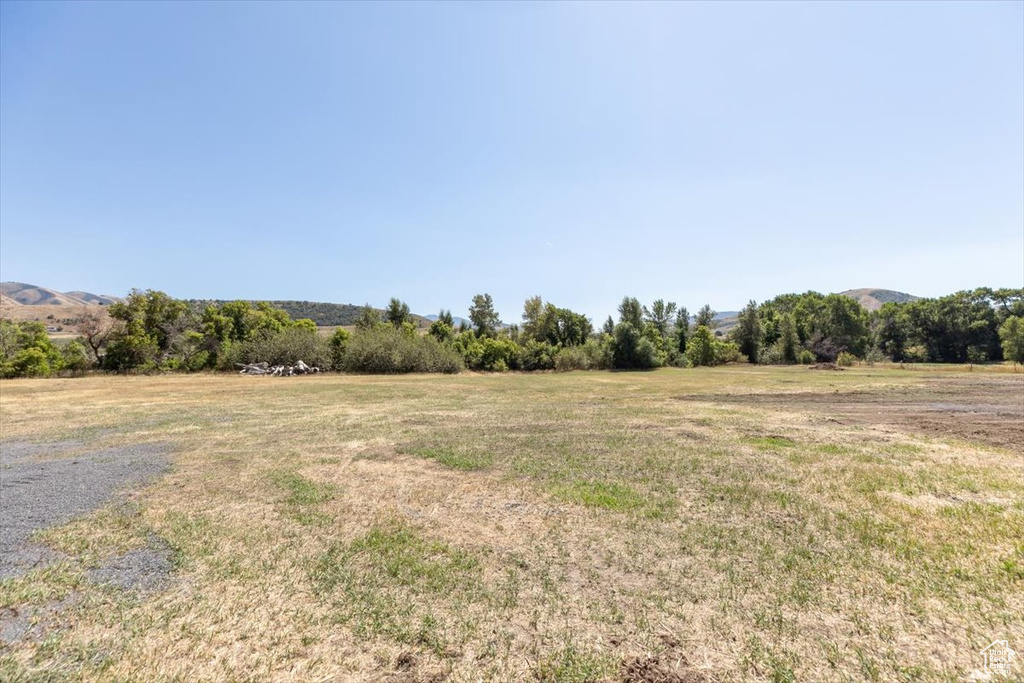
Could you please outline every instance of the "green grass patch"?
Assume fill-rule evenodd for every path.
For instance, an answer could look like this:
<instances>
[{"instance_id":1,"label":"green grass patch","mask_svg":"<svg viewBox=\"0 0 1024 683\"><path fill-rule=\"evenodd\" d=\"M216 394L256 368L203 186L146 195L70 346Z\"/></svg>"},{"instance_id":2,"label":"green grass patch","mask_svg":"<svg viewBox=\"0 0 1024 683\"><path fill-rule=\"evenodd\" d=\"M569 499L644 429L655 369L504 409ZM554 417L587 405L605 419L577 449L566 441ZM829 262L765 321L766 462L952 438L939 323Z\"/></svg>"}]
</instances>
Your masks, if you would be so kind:
<instances>
[{"instance_id":1,"label":"green grass patch","mask_svg":"<svg viewBox=\"0 0 1024 683\"><path fill-rule=\"evenodd\" d=\"M482 578L482 568L476 557L469 552L438 541L425 538L414 528L399 522L388 522L349 542L335 542L314 563L309 575L318 595L332 602L337 622L349 626L359 637L386 637L398 642L426 647L443 656L448 650L449 641L471 626L463 620L464 605L485 600L488 596Z\"/></svg>"},{"instance_id":2,"label":"green grass patch","mask_svg":"<svg viewBox=\"0 0 1024 683\"><path fill-rule=\"evenodd\" d=\"M625 485L615 483L597 482L576 482L570 485L556 488L554 492L555 496L564 501L592 507L618 511L638 510L647 506L648 502L640 493Z\"/></svg>"},{"instance_id":3,"label":"green grass patch","mask_svg":"<svg viewBox=\"0 0 1024 683\"><path fill-rule=\"evenodd\" d=\"M409 452L420 457L433 460L448 467L464 471L473 471L485 469L492 464L492 458L488 453L472 452L461 452L451 448L443 447L439 448L427 448L415 449Z\"/></svg>"},{"instance_id":4,"label":"green grass patch","mask_svg":"<svg viewBox=\"0 0 1024 683\"><path fill-rule=\"evenodd\" d=\"M63 599L83 586L85 580L80 570L65 561L31 570L20 576L0 580L0 609L42 604Z\"/></svg>"},{"instance_id":5,"label":"green grass patch","mask_svg":"<svg viewBox=\"0 0 1024 683\"><path fill-rule=\"evenodd\" d=\"M788 437L776 435L770 435L762 437L756 437L745 439L746 442L761 449L768 450L775 450L783 448L792 448L797 445L795 441Z\"/></svg>"},{"instance_id":6,"label":"green grass patch","mask_svg":"<svg viewBox=\"0 0 1024 683\"><path fill-rule=\"evenodd\" d=\"M332 520L331 516L319 510L310 509L334 499L337 491L336 487L330 484L315 482L293 472L278 472L273 475L274 482L288 493L283 502L287 515L304 526L323 526Z\"/></svg>"},{"instance_id":7,"label":"green grass patch","mask_svg":"<svg viewBox=\"0 0 1024 683\"><path fill-rule=\"evenodd\" d=\"M559 650L549 653L540 659L535 670L535 679L543 683L588 683L600 680L605 680L617 670L617 660L609 655L590 649L581 647L569 642Z\"/></svg>"}]
</instances>

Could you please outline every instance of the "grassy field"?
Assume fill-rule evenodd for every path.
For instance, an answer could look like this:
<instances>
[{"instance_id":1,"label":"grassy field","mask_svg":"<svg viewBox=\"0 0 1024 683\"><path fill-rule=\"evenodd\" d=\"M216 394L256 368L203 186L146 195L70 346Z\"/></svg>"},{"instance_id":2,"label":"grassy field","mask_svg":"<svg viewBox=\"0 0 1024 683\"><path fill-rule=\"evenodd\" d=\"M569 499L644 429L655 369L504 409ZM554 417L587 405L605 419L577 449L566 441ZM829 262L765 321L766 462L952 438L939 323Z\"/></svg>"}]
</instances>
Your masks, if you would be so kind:
<instances>
[{"instance_id":1,"label":"grassy field","mask_svg":"<svg viewBox=\"0 0 1024 683\"><path fill-rule=\"evenodd\" d=\"M49 638L0 648L0 680L233 681L957 681L983 665L978 651L997 638L1024 652L1024 373L956 369L861 368L835 372L790 368L731 367L651 372L380 377L316 376L281 379L228 376L109 377L0 383L3 441L77 441L86 449L137 443L170 444L173 470L132 499L38 536L70 559L0 584L0 616L61 600L71 605ZM84 577L88 568L155 538L172 549L175 571L164 589L140 595L91 584Z\"/></svg>"}]
</instances>

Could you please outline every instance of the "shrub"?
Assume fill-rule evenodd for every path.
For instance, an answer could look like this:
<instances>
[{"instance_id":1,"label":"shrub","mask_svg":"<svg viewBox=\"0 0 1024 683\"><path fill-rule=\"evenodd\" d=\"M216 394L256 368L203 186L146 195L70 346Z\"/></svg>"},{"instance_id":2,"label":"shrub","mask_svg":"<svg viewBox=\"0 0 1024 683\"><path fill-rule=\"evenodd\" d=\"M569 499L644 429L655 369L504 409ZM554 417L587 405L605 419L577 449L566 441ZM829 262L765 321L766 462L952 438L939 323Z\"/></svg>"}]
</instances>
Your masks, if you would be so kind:
<instances>
[{"instance_id":1,"label":"shrub","mask_svg":"<svg viewBox=\"0 0 1024 683\"><path fill-rule=\"evenodd\" d=\"M42 323L34 322L26 322L16 323L0 319L0 376L13 377L47 376L63 368L64 358L60 351L49 338Z\"/></svg>"},{"instance_id":2,"label":"shrub","mask_svg":"<svg viewBox=\"0 0 1024 683\"><path fill-rule=\"evenodd\" d=\"M777 365L786 363L784 349L781 341L777 341L762 352L758 363L769 365Z\"/></svg>"},{"instance_id":3,"label":"shrub","mask_svg":"<svg viewBox=\"0 0 1024 683\"><path fill-rule=\"evenodd\" d=\"M729 363L749 362L748 357L741 353L739 346L735 343L731 342L724 342L716 339L714 342L714 364L718 365Z\"/></svg>"},{"instance_id":4,"label":"shrub","mask_svg":"<svg viewBox=\"0 0 1024 683\"><path fill-rule=\"evenodd\" d=\"M797 357L798 363L805 365L810 365L816 363L816 358L814 353L807 349L803 349L798 352Z\"/></svg>"},{"instance_id":5,"label":"shrub","mask_svg":"<svg viewBox=\"0 0 1024 683\"><path fill-rule=\"evenodd\" d=\"M715 341L709 328L703 325L699 325L696 329L688 342L686 356L690 363L693 367L708 366L716 365Z\"/></svg>"},{"instance_id":6,"label":"shrub","mask_svg":"<svg viewBox=\"0 0 1024 683\"><path fill-rule=\"evenodd\" d=\"M22 350L15 355L12 361L13 376L24 377L46 377L53 373L53 369L45 352L38 347L31 347Z\"/></svg>"},{"instance_id":7,"label":"shrub","mask_svg":"<svg viewBox=\"0 0 1024 683\"><path fill-rule=\"evenodd\" d=\"M663 364L664 360L654 342L631 322L623 322L616 326L612 346L612 363L615 368L624 369L649 369L657 367Z\"/></svg>"},{"instance_id":8,"label":"shrub","mask_svg":"<svg viewBox=\"0 0 1024 683\"><path fill-rule=\"evenodd\" d=\"M330 367L331 357L331 350L329 342L315 331L311 331L303 326L292 326L262 338L252 339L232 346L230 351L231 363L252 363L265 362L271 365L295 365L300 359L309 365L323 368Z\"/></svg>"},{"instance_id":9,"label":"shrub","mask_svg":"<svg viewBox=\"0 0 1024 683\"><path fill-rule=\"evenodd\" d=\"M844 367L849 367L853 366L856 359L854 355L845 351L841 351L837 356L836 361L836 365Z\"/></svg>"},{"instance_id":10,"label":"shrub","mask_svg":"<svg viewBox=\"0 0 1024 683\"><path fill-rule=\"evenodd\" d=\"M73 340L62 349L62 363L65 370L76 373L81 373L88 369L90 365L88 353L85 346L77 340Z\"/></svg>"},{"instance_id":11,"label":"shrub","mask_svg":"<svg viewBox=\"0 0 1024 683\"><path fill-rule=\"evenodd\" d=\"M540 342L533 339L528 339L525 344L519 346L516 362L516 368L527 371L548 370L556 368L557 364L557 358L566 353L569 349L561 350L545 342Z\"/></svg>"},{"instance_id":12,"label":"shrub","mask_svg":"<svg viewBox=\"0 0 1024 683\"><path fill-rule=\"evenodd\" d=\"M431 336L408 335L392 327L378 326L356 331L348 341L347 348L341 361L341 369L349 372L391 374L416 372L433 373L457 373L464 367L462 359L456 351L439 343Z\"/></svg>"},{"instance_id":13,"label":"shrub","mask_svg":"<svg viewBox=\"0 0 1024 683\"><path fill-rule=\"evenodd\" d=\"M330 363L331 369L338 370L342 368L345 355L351 335L349 331L338 327L329 339L330 355Z\"/></svg>"},{"instance_id":14,"label":"shrub","mask_svg":"<svg viewBox=\"0 0 1024 683\"><path fill-rule=\"evenodd\" d=\"M586 349L582 346L576 346L567 348L561 349L555 358L554 362L554 366L557 371L588 370L593 368L591 358Z\"/></svg>"},{"instance_id":15,"label":"shrub","mask_svg":"<svg viewBox=\"0 0 1024 683\"><path fill-rule=\"evenodd\" d=\"M491 371L502 372L506 371L515 364L519 349L518 345L510 339L502 338L485 337L480 342L483 348L478 369Z\"/></svg>"}]
</instances>

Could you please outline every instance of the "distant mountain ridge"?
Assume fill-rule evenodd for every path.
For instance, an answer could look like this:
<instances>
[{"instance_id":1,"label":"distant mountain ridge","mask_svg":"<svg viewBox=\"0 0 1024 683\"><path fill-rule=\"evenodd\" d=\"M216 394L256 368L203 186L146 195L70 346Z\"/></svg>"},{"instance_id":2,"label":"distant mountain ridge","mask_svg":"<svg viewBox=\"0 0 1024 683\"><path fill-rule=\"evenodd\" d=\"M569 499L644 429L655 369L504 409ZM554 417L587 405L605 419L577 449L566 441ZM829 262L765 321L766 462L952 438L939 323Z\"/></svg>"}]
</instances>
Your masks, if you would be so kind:
<instances>
[{"instance_id":1,"label":"distant mountain ridge","mask_svg":"<svg viewBox=\"0 0 1024 683\"><path fill-rule=\"evenodd\" d=\"M2 282L0 286L0 292L3 296L2 303L6 305L18 305L37 306L42 305L65 306L88 306L97 305L106 306L120 300L121 298L107 295L99 295L83 291L61 292L25 283L15 282Z\"/></svg>"},{"instance_id":2,"label":"distant mountain ridge","mask_svg":"<svg viewBox=\"0 0 1024 683\"><path fill-rule=\"evenodd\" d=\"M302 319L311 319L318 327L352 326L358 320L364 306L351 304L289 300L249 300L252 304L261 301L265 301L273 307L284 310L293 320ZM190 304L200 306L212 304L221 305L230 300L193 299L188 300ZM419 327L429 326L430 321L427 317L411 314L412 321ZM383 317L384 311L380 309L374 309Z\"/></svg>"},{"instance_id":3,"label":"distant mountain ridge","mask_svg":"<svg viewBox=\"0 0 1024 683\"><path fill-rule=\"evenodd\" d=\"M84 291L62 292L25 283L15 282L2 282L0 286L0 305L8 308L18 306L106 306L121 300L120 297L96 294ZM360 315L363 305L289 300L270 300L270 305L285 310L294 319L307 318L312 320L319 326L353 326ZM858 301L868 311L878 310L883 304L890 302L907 303L921 298L901 291L877 288L860 288L847 290L839 293ZM726 332L736 325L737 311L722 311L715 315L716 329ZM424 316L413 314L412 319L419 327L425 327L438 318L436 314ZM192 304L209 303L224 303L225 300L189 300ZM456 327L464 322L470 326L469 320L455 316L454 320ZM374 309L382 314L382 309Z\"/></svg>"},{"instance_id":4,"label":"distant mountain ridge","mask_svg":"<svg viewBox=\"0 0 1024 683\"><path fill-rule=\"evenodd\" d=\"M469 327L474 326L470 320L456 316L451 317L454 325L457 329L460 325L464 324ZM425 315L424 317L431 322L435 321L440 317L436 314Z\"/></svg>"}]
</instances>

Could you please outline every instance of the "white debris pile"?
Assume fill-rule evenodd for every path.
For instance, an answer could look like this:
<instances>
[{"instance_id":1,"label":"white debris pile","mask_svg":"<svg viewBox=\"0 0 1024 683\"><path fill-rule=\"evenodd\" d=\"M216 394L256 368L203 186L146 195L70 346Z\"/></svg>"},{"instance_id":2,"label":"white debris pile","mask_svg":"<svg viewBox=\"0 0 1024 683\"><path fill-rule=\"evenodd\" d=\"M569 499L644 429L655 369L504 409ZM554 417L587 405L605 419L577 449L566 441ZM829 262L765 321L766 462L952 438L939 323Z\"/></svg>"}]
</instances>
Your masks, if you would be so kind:
<instances>
[{"instance_id":1,"label":"white debris pile","mask_svg":"<svg viewBox=\"0 0 1024 683\"><path fill-rule=\"evenodd\" d=\"M256 375L283 376L289 376L318 373L322 371L319 367L310 366L300 360L294 365L280 365L270 366L267 362L263 362L250 364L237 364L241 369L239 374Z\"/></svg>"}]
</instances>

